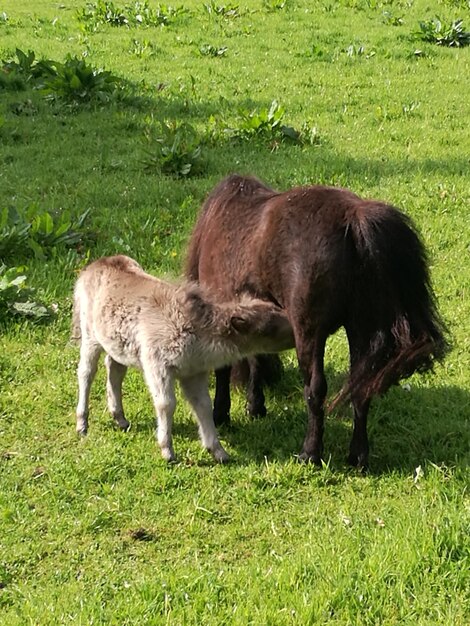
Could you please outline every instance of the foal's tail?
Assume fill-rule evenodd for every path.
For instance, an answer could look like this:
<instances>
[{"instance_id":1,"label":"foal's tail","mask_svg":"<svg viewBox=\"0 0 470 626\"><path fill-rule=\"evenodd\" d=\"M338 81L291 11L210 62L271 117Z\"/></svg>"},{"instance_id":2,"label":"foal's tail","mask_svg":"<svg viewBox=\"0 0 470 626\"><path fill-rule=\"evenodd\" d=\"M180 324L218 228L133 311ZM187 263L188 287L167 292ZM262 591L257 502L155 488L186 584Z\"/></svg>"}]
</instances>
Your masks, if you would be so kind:
<instances>
[{"instance_id":1,"label":"foal's tail","mask_svg":"<svg viewBox=\"0 0 470 626\"><path fill-rule=\"evenodd\" d=\"M438 311L430 280L426 250L411 220L397 209L377 202L371 211L358 211L351 216L347 229L351 237L356 261L350 296L352 304L346 329L350 346L351 367L349 380L332 403L331 408L348 396L354 402L362 403L374 395L385 393L392 385L416 372L423 372L431 370L435 361L441 360L449 350L448 331Z\"/></svg>"},{"instance_id":2,"label":"foal's tail","mask_svg":"<svg viewBox=\"0 0 470 626\"><path fill-rule=\"evenodd\" d=\"M80 300L77 294L77 288L75 288L73 300L72 322L71 327L71 339L74 341L79 341L81 338L80 312Z\"/></svg>"}]
</instances>

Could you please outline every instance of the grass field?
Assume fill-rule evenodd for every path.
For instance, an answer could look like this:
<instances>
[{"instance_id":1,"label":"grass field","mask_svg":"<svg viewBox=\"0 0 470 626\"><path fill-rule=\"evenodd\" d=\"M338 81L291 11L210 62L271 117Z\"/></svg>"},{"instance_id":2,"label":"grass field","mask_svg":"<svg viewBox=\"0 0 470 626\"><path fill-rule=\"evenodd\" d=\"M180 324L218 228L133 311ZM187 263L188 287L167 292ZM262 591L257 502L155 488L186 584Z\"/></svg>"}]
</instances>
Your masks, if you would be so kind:
<instances>
[{"instance_id":1,"label":"grass field","mask_svg":"<svg viewBox=\"0 0 470 626\"><path fill-rule=\"evenodd\" d=\"M156 3L4 0L0 5L0 412L0 623L5 626L70 624L409 625L463 626L470 623L470 418L470 133L470 51L464 33L470 31L470 8L467 0L331 0L321 3L297 0L226 3L222 0L194 0L170 6ZM280 190L305 182L339 185L399 206L415 220L429 251L435 292L452 334L453 351L431 376L414 376L373 404L370 416L371 470L360 476L344 463L352 425L347 407L331 414L325 425L326 464L320 469L295 462L307 424L294 352L285 354L283 383L267 393L268 417L253 422L247 417L241 390L234 394L231 429L220 434L234 462L216 467L199 445L196 428L183 401L178 404L175 429L176 464L167 467L155 445L153 408L139 373L133 371L126 380L124 401L133 427L126 435L115 430L106 411L104 367L100 371L92 391L89 436L78 440L74 426L78 349L69 340L72 286L78 271L90 259L118 252L132 255L149 271L168 276L180 275L189 233L203 199L219 179L231 172L252 173ZM344 380L348 358L344 336L340 332L327 343L327 372L332 396ZM449 27L462 18L462 30Z\"/></svg>"}]
</instances>

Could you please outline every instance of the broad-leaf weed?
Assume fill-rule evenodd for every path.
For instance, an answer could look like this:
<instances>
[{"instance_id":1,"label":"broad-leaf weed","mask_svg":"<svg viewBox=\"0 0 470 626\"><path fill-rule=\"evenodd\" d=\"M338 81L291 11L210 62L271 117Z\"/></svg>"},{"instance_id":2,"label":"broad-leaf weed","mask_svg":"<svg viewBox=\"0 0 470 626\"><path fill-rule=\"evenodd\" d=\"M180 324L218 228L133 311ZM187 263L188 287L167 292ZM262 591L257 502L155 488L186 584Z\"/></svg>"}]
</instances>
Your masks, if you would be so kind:
<instances>
[{"instance_id":1,"label":"broad-leaf weed","mask_svg":"<svg viewBox=\"0 0 470 626\"><path fill-rule=\"evenodd\" d=\"M438 16L427 21L419 21L419 30L414 33L416 39L446 47L462 47L470 45L470 32L464 30L463 19L457 19L448 24L444 23Z\"/></svg>"},{"instance_id":2,"label":"broad-leaf weed","mask_svg":"<svg viewBox=\"0 0 470 626\"><path fill-rule=\"evenodd\" d=\"M202 170L201 151L201 140L195 128L188 123L168 122L162 121L154 132L150 127L145 134L149 147L145 150L146 158L142 161L147 172L157 171L174 176L183 177L200 174Z\"/></svg>"}]
</instances>

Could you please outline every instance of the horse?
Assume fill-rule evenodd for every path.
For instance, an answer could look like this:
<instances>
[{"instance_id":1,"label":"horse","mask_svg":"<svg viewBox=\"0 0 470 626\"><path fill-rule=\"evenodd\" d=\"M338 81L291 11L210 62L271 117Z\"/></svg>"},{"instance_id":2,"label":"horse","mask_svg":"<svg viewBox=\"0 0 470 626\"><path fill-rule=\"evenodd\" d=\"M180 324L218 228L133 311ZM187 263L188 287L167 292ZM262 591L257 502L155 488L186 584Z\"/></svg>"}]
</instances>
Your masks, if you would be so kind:
<instances>
[{"instance_id":1,"label":"horse","mask_svg":"<svg viewBox=\"0 0 470 626\"><path fill-rule=\"evenodd\" d=\"M226 300L245 292L274 303L283 309L291 325L299 367L303 378L308 417L307 429L299 459L317 464L322 462L325 406L327 383L324 370L324 355L327 338L343 326L348 340L350 368L346 383L331 403L330 409L349 399L353 408L354 420L348 458L349 465L367 468L369 451L367 420L371 399L384 394L391 386L414 373L431 370L435 362L442 360L450 348L447 328L438 310L430 278L427 252L412 220L399 209L377 200L364 199L347 189L321 185L301 186L284 191L273 190L255 177L233 174L221 181L208 196L201 210L188 243L185 272L188 277L211 289L219 298ZM213 410L215 423L219 425L230 420L230 367L216 371L216 391ZM249 401L253 412L265 413L262 386L266 357L250 359Z\"/></svg>"}]
</instances>

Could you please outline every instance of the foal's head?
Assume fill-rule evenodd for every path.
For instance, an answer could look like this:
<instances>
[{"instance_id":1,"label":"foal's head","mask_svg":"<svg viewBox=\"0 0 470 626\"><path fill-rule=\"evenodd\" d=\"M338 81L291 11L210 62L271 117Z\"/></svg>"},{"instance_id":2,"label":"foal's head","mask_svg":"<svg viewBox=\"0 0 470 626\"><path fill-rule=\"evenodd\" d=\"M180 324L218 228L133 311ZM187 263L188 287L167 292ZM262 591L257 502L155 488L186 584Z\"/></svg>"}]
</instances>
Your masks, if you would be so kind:
<instances>
[{"instance_id":1,"label":"foal's head","mask_svg":"<svg viewBox=\"0 0 470 626\"><path fill-rule=\"evenodd\" d=\"M229 310L230 337L243 353L249 354L271 352L275 352L292 347L294 343L292 329L285 312L278 306L271 302L244 296L241 301Z\"/></svg>"},{"instance_id":2,"label":"foal's head","mask_svg":"<svg viewBox=\"0 0 470 626\"><path fill-rule=\"evenodd\" d=\"M210 295L204 292L197 284L186 293L186 301L190 311L190 318L195 326L200 330L204 330L209 334L233 342L243 353L250 354L284 350L293 346L293 336L291 327L283 309L271 302L245 295L238 301L218 302Z\"/></svg>"}]
</instances>

